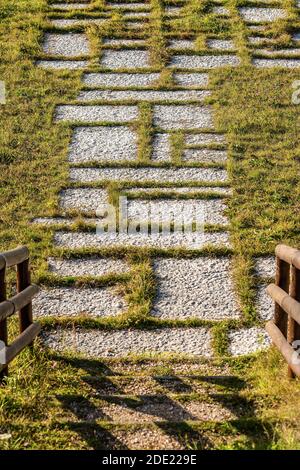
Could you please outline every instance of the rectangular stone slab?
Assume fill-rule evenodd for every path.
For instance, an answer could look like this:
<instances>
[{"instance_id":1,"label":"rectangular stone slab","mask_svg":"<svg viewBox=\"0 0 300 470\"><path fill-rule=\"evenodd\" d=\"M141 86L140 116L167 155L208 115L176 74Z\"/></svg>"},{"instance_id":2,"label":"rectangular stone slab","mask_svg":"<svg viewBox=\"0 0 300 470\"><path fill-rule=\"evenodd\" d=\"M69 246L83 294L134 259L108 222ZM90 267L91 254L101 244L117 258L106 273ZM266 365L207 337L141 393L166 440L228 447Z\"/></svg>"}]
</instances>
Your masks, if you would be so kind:
<instances>
[{"instance_id":1,"label":"rectangular stone slab","mask_svg":"<svg viewBox=\"0 0 300 470\"><path fill-rule=\"evenodd\" d=\"M127 106L119 105L121 106L97 105L93 106L75 105L62 105L56 107L55 118L56 121L67 121L92 123L95 122L105 122L120 123L134 121L138 116L138 107L129 105Z\"/></svg>"},{"instance_id":2,"label":"rectangular stone slab","mask_svg":"<svg viewBox=\"0 0 300 470\"><path fill-rule=\"evenodd\" d=\"M212 113L210 108L205 106L189 105L181 106L173 105L156 105L154 108L154 124L159 127L166 130L179 129L209 128L213 127Z\"/></svg>"},{"instance_id":3,"label":"rectangular stone slab","mask_svg":"<svg viewBox=\"0 0 300 470\"><path fill-rule=\"evenodd\" d=\"M69 147L69 154L68 158L70 162L77 163L89 161L106 161L110 162L126 160L133 161L136 159L137 149L137 135L130 128L123 126L109 127L111 126L99 127L79 127L74 129L71 143Z\"/></svg>"},{"instance_id":4,"label":"rectangular stone slab","mask_svg":"<svg viewBox=\"0 0 300 470\"><path fill-rule=\"evenodd\" d=\"M175 169L155 168L77 168L71 168L70 173L70 178L72 181L83 182L91 182L111 180L112 181L159 182L178 182L182 183L191 181L208 182L227 181L227 172L224 170L205 168L179 168Z\"/></svg>"},{"instance_id":5,"label":"rectangular stone slab","mask_svg":"<svg viewBox=\"0 0 300 470\"><path fill-rule=\"evenodd\" d=\"M44 344L59 351L72 350L84 354L88 356L101 357L113 356L118 357L129 355L131 353L141 354L142 353L181 353L202 356L211 356L210 335L209 331L203 328L169 328L167 329L137 330L132 329L128 330L108 331L85 330L67 331L60 330L44 333L43 338Z\"/></svg>"},{"instance_id":6,"label":"rectangular stone slab","mask_svg":"<svg viewBox=\"0 0 300 470\"><path fill-rule=\"evenodd\" d=\"M157 293L153 308L152 314L161 318L168 319L176 319L199 318L210 320L234 319L240 317L240 310L237 297L234 291L234 284L231 275L231 262L229 258L222 257L218 258L201 257L194 259L189 259L159 258L154 261L154 270L157 282Z\"/></svg>"}]
</instances>

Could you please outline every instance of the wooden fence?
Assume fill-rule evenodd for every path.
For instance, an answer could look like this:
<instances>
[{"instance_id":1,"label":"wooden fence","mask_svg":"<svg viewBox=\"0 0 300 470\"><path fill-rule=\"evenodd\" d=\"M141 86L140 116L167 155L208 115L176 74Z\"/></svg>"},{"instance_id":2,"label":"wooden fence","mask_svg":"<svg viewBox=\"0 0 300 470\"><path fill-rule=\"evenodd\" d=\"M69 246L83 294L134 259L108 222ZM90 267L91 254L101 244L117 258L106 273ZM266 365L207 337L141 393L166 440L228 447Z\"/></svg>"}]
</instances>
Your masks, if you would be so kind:
<instances>
[{"instance_id":1,"label":"wooden fence","mask_svg":"<svg viewBox=\"0 0 300 470\"><path fill-rule=\"evenodd\" d=\"M26 346L31 345L41 328L39 323L33 323L32 316L32 298L36 295L39 290L37 286L31 284L29 264L29 250L24 246L0 254L0 339L1 343L0 352L0 382L8 373L8 365ZM6 269L16 265L17 285L17 294L8 300L6 294ZM19 327L20 335L8 346L8 318L19 311Z\"/></svg>"},{"instance_id":2,"label":"wooden fence","mask_svg":"<svg viewBox=\"0 0 300 470\"><path fill-rule=\"evenodd\" d=\"M289 377L293 378L296 376L300 377L300 362L296 350L298 345L300 349L300 251L285 245L278 245L275 252L276 256L276 277L275 284L272 284L267 287L267 292L275 302L275 315L273 321L269 321L266 325L266 329L271 337L273 342L283 355L289 366L288 371Z\"/></svg>"}]
</instances>

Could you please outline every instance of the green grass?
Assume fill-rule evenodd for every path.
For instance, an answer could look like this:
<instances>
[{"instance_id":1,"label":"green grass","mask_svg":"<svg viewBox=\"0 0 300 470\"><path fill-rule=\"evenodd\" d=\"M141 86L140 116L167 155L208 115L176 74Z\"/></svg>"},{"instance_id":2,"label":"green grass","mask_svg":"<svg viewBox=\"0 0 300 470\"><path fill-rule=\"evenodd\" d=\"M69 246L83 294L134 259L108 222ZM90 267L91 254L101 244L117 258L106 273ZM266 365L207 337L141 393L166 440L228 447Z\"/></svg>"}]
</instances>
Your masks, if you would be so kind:
<instances>
[{"instance_id":1,"label":"green grass","mask_svg":"<svg viewBox=\"0 0 300 470\"><path fill-rule=\"evenodd\" d=\"M103 28L91 27L87 29L92 45L90 71L101 70L98 59L103 50L103 37L146 38L150 52L152 70L161 71L155 89L174 89L173 72L166 68L170 56L166 51L166 41L170 38L195 39L198 53L206 55L208 37L227 38L232 37L243 64L238 69L227 68L210 72L210 87L212 94L208 101L214 106L217 131L227 134L229 158L230 184L234 193L228 200L233 250L210 247L192 252L181 249L166 250L121 248L68 250L53 247L52 238L55 227L43 228L29 223L34 217L59 215L58 200L59 189L71 186L68 181L67 149L73 125L52 123L56 103L75 101L81 87L81 72L45 71L35 66L35 59L42 56L40 45L44 30L55 31L46 21L47 3L43 0L0 0L0 80L6 81L7 103L0 106L1 125L0 142L0 251L25 243L31 250L34 280L49 286L114 286L125 295L129 305L128 312L114 319L90 320L85 317L43 319L44 329L56 326L114 329L189 326L211 326L214 350L222 366L231 368L240 398L255 404L250 416L223 423L184 423L164 426L168 435L176 434L185 448L254 449L299 449L299 382L287 381L284 361L273 351L246 359L226 360L229 330L243 326L259 325L254 303L257 280L253 275L253 257L263 254L272 254L277 243L281 242L300 247L299 215L300 211L299 158L299 106L291 103L293 81L299 79L299 72L279 69L259 70L250 66L252 48L245 39L251 34L238 13L237 5L247 5L245 1L227 1L231 14L229 18L212 14L212 2L189 0L183 10L184 17L180 19L163 16L163 1L153 0L150 21L140 33L126 33L122 12L113 15ZM33 353L26 351L12 364L7 384L0 389L0 433L11 433L9 440L0 440L0 449L85 449L101 447L101 437L141 429L142 425L115 427L106 423L77 423L58 397L79 396L87 399L92 391L83 379L87 372L98 376L110 368L127 366L126 361L97 361L87 369L78 358L53 356L45 352L38 343ZM187 321L161 321L150 316L156 283L151 266L154 256L190 257L206 255L214 256L233 255L235 283L243 313L242 319L215 324L191 318ZM132 267L130 275L76 278L71 277L59 278L48 274L46 261L49 255L76 257L94 254L120 256L128 259ZM152 123L152 104L145 102L140 105L141 111L139 120L133 124L138 134L138 167L149 164L154 130ZM300 23L292 1L283 0L280 4L288 10L290 18L269 24L264 37L272 38L275 48L291 46L291 32L299 29ZM141 355L127 361L142 368L149 360L160 365L149 367L149 372L168 374L179 359L174 357L152 358ZM182 166L183 134L178 131L170 133L172 163L160 166ZM141 184L129 182L108 185L110 201L116 205L120 189ZM104 2L93 1L88 17L108 17ZM50 12L49 17L84 18L88 12ZM79 218L70 230L93 230ZM8 291L12 290L14 274L9 272ZM10 335L16 333L16 322L11 321ZM167 197L163 193L156 192L148 198ZM85 27L79 26L69 31L85 31ZM106 182L89 186L104 187ZM188 365L191 358L180 358ZM214 197L209 193L200 197ZM149 182L148 187L158 187ZM210 362L205 373L210 372Z\"/></svg>"}]
</instances>

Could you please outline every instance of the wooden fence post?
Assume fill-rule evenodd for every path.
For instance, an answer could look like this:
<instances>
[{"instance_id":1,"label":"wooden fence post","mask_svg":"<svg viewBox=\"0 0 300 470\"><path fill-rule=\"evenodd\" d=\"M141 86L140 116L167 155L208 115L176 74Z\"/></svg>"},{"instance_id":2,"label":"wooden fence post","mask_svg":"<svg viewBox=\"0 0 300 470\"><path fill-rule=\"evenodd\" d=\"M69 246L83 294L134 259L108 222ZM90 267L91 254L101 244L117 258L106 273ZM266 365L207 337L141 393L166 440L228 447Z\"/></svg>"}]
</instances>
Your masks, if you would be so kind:
<instances>
[{"instance_id":1,"label":"wooden fence post","mask_svg":"<svg viewBox=\"0 0 300 470\"><path fill-rule=\"evenodd\" d=\"M289 294L290 274L290 264L282 260L277 256L276 261L276 279L275 284ZM288 316L285 311L281 307L281 306L276 303L275 306L275 312L274 323L280 330L285 337L287 337L288 323Z\"/></svg>"},{"instance_id":2,"label":"wooden fence post","mask_svg":"<svg viewBox=\"0 0 300 470\"><path fill-rule=\"evenodd\" d=\"M20 293L29 286L30 286L31 282L30 270L29 263L29 259L25 259L24 261L17 265L17 292ZM20 309L19 315L20 333L21 333L28 327L33 323L32 316L32 305L31 301L28 305Z\"/></svg>"},{"instance_id":3,"label":"wooden fence post","mask_svg":"<svg viewBox=\"0 0 300 470\"><path fill-rule=\"evenodd\" d=\"M5 301L6 299L6 284L5 280L6 270L6 262L4 258L0 254L0 302ZM7 345L8 337L7 320L5 318L4 320L0 322L0 341L1 341L6 345ZM0 372L0 383L1 383L8 373L8 367L4 367Z\"/></svg>"},{"instance_id":4,"label":"wooden fence post","mask_svg":"<svg viewBox=\"0 0 300 470\"><path fill-rule=\"evenodd\" d=\"M289 295L296 300L300 302L300 271L296 267L292 266L291 267L290 280L290 284ZM288 323L287 336L287 341L291 344L296 340L300 340L300 326L293 318L289 317ZM288 373L289 378L295 378L295 374L289 366Z\"/></svg>"}]
</instances>

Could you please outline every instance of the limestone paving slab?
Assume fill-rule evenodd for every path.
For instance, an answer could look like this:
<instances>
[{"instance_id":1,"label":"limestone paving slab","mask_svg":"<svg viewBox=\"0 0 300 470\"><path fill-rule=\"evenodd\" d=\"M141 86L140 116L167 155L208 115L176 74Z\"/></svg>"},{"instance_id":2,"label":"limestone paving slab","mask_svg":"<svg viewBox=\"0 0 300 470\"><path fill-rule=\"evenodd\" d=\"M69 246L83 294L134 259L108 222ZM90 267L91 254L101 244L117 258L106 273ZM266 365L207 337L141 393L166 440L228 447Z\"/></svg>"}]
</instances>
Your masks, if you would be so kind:
<instances>
[{"instance_id":1,"label":"limestone paving slab","mask_svg":"<svg viewBox=\"0 0 300 470\"><path fill-rule=\"evenodd\" d=\"M149 52L145 50L131 50L104 50L101 61L101 65L107 68L112 69L131 69L144 68L149 66Z\"/></svg>"},{"instance_id":2,"label":"limestone paving slab","mask_svg":"<svg viewBox=\"0 0 300 470\"><path fill-rule=\"evenodd\" d=\"M211 110L208 106L188 105L179 106L173 105L174 106L166 105L157 105L153 107L154 125L166 130L179 129L186 129L203 128L212 127L213 123Z\"/></svg>"},{"instance_id":3,"label":"limestone paving slab","mask_svg":"<svg viewBox=\"0 0 300 470\"><path fill-rule=\"evenodd\" d=\"M127 11L123 13L123 17L126 18L130 18L143 19L148 17L149 16L149 12L145 11L138 12L132 11Z\"/></svg>"},{"instance_id":4,"label":"limestone paving slab","mask_svg":"<svg viewBox=\"0 0 300 470\"><path fill-rule=\"evenodd\" d=\"M220 55L173 55L170 66L185 69L192 69L205 68L209 69L216 68L224 66L238 66L240 63L240 59L235 55L227 55L224 54Z\"/></svg>"},{"instance_id":5,"label":"limestone paving slab","mask_svg":"<svg viewBox=\"0 0 300 470\"><path fill-rule=\"evenodd\" d=\"M60 217L40 217L33 219L32 223L46 226L61 225L70 226L74 223L76 223L76 218ZM99 221L95 218L90 217L86 218L80 218L80 220L87 224L92 225L90 224L96 225L97 221Z\"/></svg>"},{"instance_id":6,"label":"limestone paving slab","mask_svg":"<svg viewBox=\"0 0 300 470\"><path fill-rule=\"evenodd\" d=\"M45 69L62 70L66 69L67 70L77 70L86 68L88 66L88 62L86 61L75 61L66 60L62 61L58 60L40 60L36 62L36 65L40 67Z\"/></svg>"},{"instance_id":7,"label":"limestone paving slab","mask_svg":"<svg viewBox=\"0 0 300 470\"><path fill-rule=\"evenodd\" d=\"M230 11L226 8L222 6L214 6L212 9L212 13L219 15L226 15L226 16L230 14Z\"/></svg>"},{"instance_id":8,"label":"limestone paving slab","mask_svg":"<svg viewBox=\"0 0 300 470\"><path fill-rule=\"evenodd\" d=\"M69 153L68 158L70 162L75 163L90 161L110 161L135 160L137 152L137 138L136 133L129 128L124 126L108 127L102 127L79 127L74 129L71 143L69 147Z\"/></svg>"},{"instance_id":9,"label":"limestone paving slab","mask_svg":"<svg viewBox=\"0 0 300 470\"><path fill-rule=\"evenodd\" d=\"M270 8L241 7L239 10L242 17L245 21L250 22L271 22L286 17L286 11L282 9L276 8Z\"/></svg>"},{"instance_id":10,"label":"limestone paving slab","mask_svg":"<svg viewBox=\"0 0 300 470\"><path fill-rule=\"evenodd\" d=\"M151 6L145 2L108 2L107 1L106 6L115 9L128 9L132 10L143 9L149 8Z\"/></svg>"},{"instance_id":11,"label":"limestone paving slab","mask_svg":"<svg viewBox=\"0 0 300 470\"><path fill-rule=\"evenodd\" d=\"M78 33L62 34L50 33L46 33L44 37L43 48L44 53L55 56L75 57L80 56L89 55L89 42L85 34Z\"/></svg>"},{"instance_id":12,"label":"limestone paving slab","mask_svg":"<svg viewBox=\"0 0 300 470\"><path fill-rule=\"evenodd\" d=\"M132 47L140 46L142 47L146 45L146 41L142 39L105 39L104 41L104 45L107 46L125 46Z\"/></svg>"},{"instance_id":13,"label":"limestone paving slab","mask_svg":"<svg viewBox=\"0 0 300 470\"><path fill-rule=\"evenodd\" d=\"M81 276L102 276L112 274L128 273L130 270L128 263L120 259L116 259L107 257L94 257L74 259L68 259L52 258L52 257L48 259L48 267L49 271L57 275L62 276L80 277Z\"/></svg>"},{"instance_id":14,"label":"limestone paving slab","mask_svg":"<svg viewBox=\"0 0 300 470\"><path fill-rule=\"evenodd\" d=\"M61 105L56 107L55 118L56 121L69 121L90 123L97 122L103 122L120 123L134 121L138 116L138 107L131 105L120 105L116 106L102 105Z\"/></svg>"},{"instance_id":15,"label":"limestone paving slab","mask_svg":"<svg viewBox=\"0 0 300 470\"><path fill-rule=\"evenodd\" d=\"M90 357L120 357L132 354L151 353L166 353L189 354L197 356L211 356L210 334L205 328L170 328L166 329L140 330L99 331L77 330L74 331L57 329L56 331L42 333L45 346L59 351L70 350L84 354Z\"/></svg>"},{"instance_id":16,"label":"limestone paving slab","mask_svg":"<svg viewBox=\"0 0 300 470\"><path fill-rule=\"evenodd\" d=\"M259 68L267 68L278 67L287 68L291 69L300 67L300 59L259 59L257 58L252 60L253 65Z\"/></svg>"},{"instance_id":17,"label":"limestone paving slab","mask_svg":"<svg viewBox=\"0 0 300 470\"><path fill-rule=\"evenodd\" d=\"M300 48L290 49L292 48L286 49L277 49L273 50L265 49L256 49L255 52L256 53L262 54L266 56L272 57L276 57L277 55L286 56L299 56L300 54Z\"/></svg>"},{"instance_id":18,"label":"limestone paving slab","mask_svg":"<svg viewBox=\"0 0 300 470\"><path fill-rule=\"evenodd\" d=\"M218 194L224 194L226 195L231 194L231 188L227 187L209 186L200 186L178 187L171 186L169 187L139 187L125 188L120 192L124 192L128 194L138 192L142 194L148 194L160 192L161 193L167 193L174 192L180 194L186 194L198 192L201 193L214 192Z\"/></svg>"},{"instance_id":19,"label":"limestone paving slab","mask_svg":"<svg viewBox=\"0 0 300 470\"><path fill-rule=\"evenodd\" d=\"M151 160L154 161L170 161L171 159L171 150L170 143L169 134L158 133L153 137L152 146L152 151Z\"/></svg>"},{"instance_id":20,"label":"limestone paving slab","mask_svg":"<svg viewBox=\"0 0 300 470\"><path fill-rule=\"evenodd\" d=\"M122 87L144 87L148 86L153 85L155 81L159 79L160 73L90 73L84 75L83 80L83 84L90 86L99 86Z\"/></svg>"},{"instance_id":21,"label":"limestone paving slab","mask_svg":"<svg viewBox=\"0 0 300 470\"><path fill-rule=\"evenodd\" d=\"M67 10L81 10L86 8L89 7L89 3L87 2L83 2L81 3L58 3L50 4L49 6L54 9Z\"/></svg>"},{"instance_id":22,"label":"limestone paving slab","mask_svg":"<svg viewBox=\"0 0 300 470\"><path fill-rule=\"evenodd\" d=\"M89 183L87 182L108 181L106 180L117 181L156 182L160 183L165 182L178 182L182 183L187 182L206 182L227 181L227 174L226 170L205 168L172 168L168 169L162 168L101 168L70 168L70 179L73 181Z\"/></svg>"},{"instance_id":23,"label":"limestone paving slab","mask_svg":"<svg viewBox=\"0 0 300 470\"><path fill-rule=\"evenodd\" d=\"M230 259L225 257L219 258L200 257L196 259L176 259L170 258L154 260L154 270L158 285L158 289L153 309L152 314L161 318L179 319L183 319L195 317L210 320L219 320L240 317L240 311L237 299L234 290L233 281L231 277L231 268Z\"/></svg>"},{"instance_id":24,"label":"limestone paving slab","mask_svg":"<svg viewBox=\"0 0 300 470\"><path fill-rule=\"evenodd\" d=\"M183 161L191 162L214 163L225 163L227 160L227 152L225 151L220 150L202 149L189 149L184 151L183 157Z\"/></svg>"},{"instance_id":25,"label":"limestone paving slab","mask_svg":"<svg viewBox=\"0 0 300 470\"><path fill-rule=\"evenodd\" d=\"M175 50L179 50L183 49L188 50L194 50L195 48L195 42L191 40L172 40L170 41L169 42L169 48Z\"/></svg>"},{"instance_id":26,"label":"limestone paving slab","mask_svg":"<svg viewBox=\"0 0 300 470\"><path fill-rule=\"evenodd\" d=\"M181 225L183 221L190 223L198 221L200 222L212 224L219 224L223 225L228 223L227 217L223 216L227 206L219 199L189 199L177 200L173 199L137 200L135 199L128 201L128 220L139 220L144 221L151 220L151 222L176 222Z\"/></svg>"},{"instance_id":27,"label":"limestone paving slab","mask_svg":"<svg viewBox=\"0 0 300 470\"><path fill-rule=\"evenodd\" d=\"M97 211L102 204L106 204L108 201L107 193L106 190L97 188L70 188L61 191L60 196L60 207L63 209L77 209L84 212L87 211Z\"/></svg>"},{"instance_id":28,"label":"limestone paving slab","mask_svg":"<svg viewBox=\"0 0 300 470\"><path fill-rule=\"evenodd\" d=\"M122 247L126 246L156 248L171 248L200 249L208 246L225 247L230 247L229 236L228 232L205 232L204 234L199 232L174 233L166 234L148 234L138 233L134 234L112 233L105 233L57 232L54 236L54 241L57 246L62 247L73 248L71 249L90 247Z\"/></svg>"},{"instance_id":29,"label":"limestone paving slab","mask_svg":"<svg viewBox=\"0 0 300 470\"><path fill-rule=\"evenodd\" d=\"M267 278L271 278L275 276L276 269L275 258L274 256L269 256L267 257L259 257L255 259L255 264L254 266L255 274L260 277Z\"/></svg>"},{"instance_id":30,"label":"limestone paving slab","mask_svg":"<svg viewBox=\"0 0 300 470\"><path fill-rule=\"evenodd\" d=\"M275 307L273 302L270 296L266 293L267 284L263 284L259 286L258 287L256 293L256 301L255 305L259 319L266 321L271 319L274 318L274 311Z\"/></svg>"},{"instance_id":31,"label":"limestone paving slab","mask_svg":"<svg viewBox=\"0 0 300 470\"><path fill-rule=\"evenodd\" d=\"M232 40L228 40L222 39L223 40L217 39L209 39L207 42L207 46L212 49L219 50L234 50L235 48L234 43Z\"/></svg>"},{"instance_id":32,"label":"limestone paving slab","mask_svg":"<svg viewBox=\"0 0 300 470\"><path fill-rule=\"evenodd\" d=\"M33 301L33 309L34 315L36 318L50 316L66 316L87 315L93 317L104 317L115 316L121 313L126 308L126 304L123 298L113 293L111 289L103 288L51 288L51 289L42 289Z\"/></svg>"},{"instance_id":33,"label":"limestone paving slab","mask_svg":"<svg viewBox=\"0 0 300 470\"><path fill-rule=\"evenodd\" d=\"M74 18L70 19L64 18L60 18L62 19L53 19L50 21L51 25L61 29L77 26L94 24L103 25L106 21L107 23L107 19L103 18Z\"/></svg>"},{"instance_id":34,"label":"limestone paving slab","mask_svg":"<svg viewBox=\"0 0 300 470\"><path fill-rule=\"evenodd\" d=\"M175 73L174 75L174 79L177 85L188 87L203 86L207 86L209 81L209 74L207 73L200 73L194 72L196 73Z\"/></svg>"},{"instance_id":35,"label":"limestone paving slab","mask_svg":"<svg viewBox=\"0 0 300 470\"><path fill-rule=\"evenodd\" d=\"M91 101L95 100L108 101L129 101L127 100L136 101L138 100L143 101L174 101L183 102L191 100L196 100L202 103L205 98L211 94L210 91L202 90L181 90L175 91L143 90L89 90L80 92L78 99L80 101Z\"/></svg>"},{"instance_id":36,"label":"limestone paving slab","mask_svg":"<svg viewBox=\"0 0 300 470\"><path fill-rule=\"evenodd\" d=\"M191 146L207 144L222 144L226 143L226 139L224 135L220 134L206 133L198 133L196 134L186 134L185 137L185 141L186 145Z\"/></svg>"},{"instance_id":37,"label":"limestone paving slab","mask_svg":"<svg viewBox=\"0 0 300 470\"><path fill-rule=\"evenodd\" d=\"M229 333L229 353L234 356L246 355L249 354L266 349L271 345L271 340L264 328L256 327L251 328L247 329L234 330Z\"/></svg>"}]
</instances>

